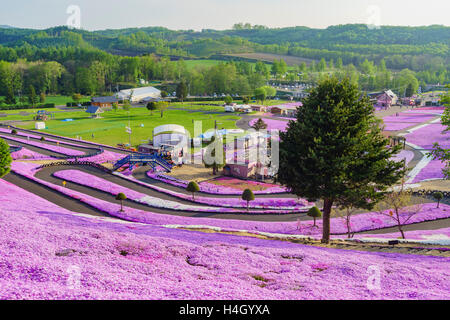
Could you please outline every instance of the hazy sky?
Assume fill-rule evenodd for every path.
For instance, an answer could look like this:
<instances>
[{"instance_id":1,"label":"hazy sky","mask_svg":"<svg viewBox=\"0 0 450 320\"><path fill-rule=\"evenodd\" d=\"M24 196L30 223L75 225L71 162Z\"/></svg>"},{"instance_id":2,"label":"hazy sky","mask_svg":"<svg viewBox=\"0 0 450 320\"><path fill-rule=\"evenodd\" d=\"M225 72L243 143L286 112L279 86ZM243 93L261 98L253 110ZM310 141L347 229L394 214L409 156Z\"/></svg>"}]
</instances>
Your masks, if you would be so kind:
<instances>
[{"instance_id":1,"label":"hazy sky","mask_svg":"<svg viewBox=\"0 0 450 320\"><path fill-rule=\"evenodd\" d=\"M387 25L424 25L437 24L450 25L450 0L279 0L11 0L1 0L0 25L10 25L20 27L43 28L59 25L66 25L69 15L66 11L70 5L77 5L80 9L80 18L81 28L91 30L129 27L162 26L172 29L189 29L200 30L204 28L229 29L234 23L241 22L265 25L271 27L304 26L323 28L331 25L351 23L365 23Z\"/></svg>"}]
</instances>

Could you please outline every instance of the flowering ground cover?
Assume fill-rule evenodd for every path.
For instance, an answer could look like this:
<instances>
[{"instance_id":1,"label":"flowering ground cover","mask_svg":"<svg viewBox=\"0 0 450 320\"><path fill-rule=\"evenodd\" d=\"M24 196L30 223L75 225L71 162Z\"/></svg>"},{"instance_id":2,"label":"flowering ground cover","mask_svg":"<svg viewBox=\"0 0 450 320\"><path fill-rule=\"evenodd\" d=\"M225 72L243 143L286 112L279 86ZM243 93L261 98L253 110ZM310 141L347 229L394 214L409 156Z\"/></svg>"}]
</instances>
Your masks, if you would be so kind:
<instances>
[{"instance_id":1,"label":"flowering ground cover","mask_svg":"<svg viewBox=\"0 0 450 320\"><path fill-rule=\"evenodd\" d=\"M263 191L268 194L284 192L287 192L286 188L278 185L249 180L243 180L231 177L219 177L208 181L204 181L199 184L204 186L210 190L215 187L217 189L217 193L220 193L222 187L233 190L242 192L246 189L250 189L254 192Z\"/></svg>"},{"instance_id":2,"label":"flowering ground cover","mask_svg":"<svg viewBox=\"0 0 450 320\"><path fill-rule=\"evenodd\" d=\"M174 201L166 200L147 195L116 184L84 172L76 170L64 170L53 173L53 175L59 178L85 186L100 190L115 195L119 193L123 193L131 200L153 207L174 210L186 211L205 212L229 213L248 212L243 209L245 205L241 207L241 210L221 207L208 207L182 204ZM273 210L266 210L262 211L258 211L258 213L290 213L293 211ZM256 213L250 210L248 213Z\"/></svg>"},{"instance_id":3,"label":"flowering ground cover","mask_svg":"<svg viewBox=\"0 0 450 320\"><path fill-rule=\"evenodd\" d=\"M321 233L321 221L317 222L318 227L312 227L312 221L292 222L268 222L204 218L186 217L161 214L125 207L124 212L120 212L120 204L111 203L82 193L59 186L53 184L36 178L33 173L37 165L32 163L26 163L14 162L12 166L12 170L17 173L37 182L87 204L112 216L120 218L129 221L158 225L203 225L233 230L244 230L252 232L264 232L295 235L315 235ZM372 230L395 226L394 220L374 212L355 215L352 219L352 230L356 232ZM437 209L435 203L424 204L421 212L408 221L414 223L446 218L450 218L450 206L443 204ZM346 232L344 220L340 218L331 218L331 232L335 234L341 234Z\"/></svg>"},{"instance_id":4,"label":"flowering ground cover","mask_svg":"<svg viewBox=\"0 0 450 320\"><path fill-rule=\"evenodd\" d=\"M99 154L91 157L85 157L84 156L83 161L87 161L96 163L100 164L105 163L114 163L119 160L125 157L126 155L106 150L102 150L104 151Z\"/></svg>"},{"instance_id":5,"label":"flowering ground cover","mask_svg":"<svg viewBox=\"0 0 450 320\"><path fill-rule=\"evenodd\" d=\"M15 137L7 136L9 137L0 136L2 138L6 138L10 140L33 146L51 151L70 156L78 156L85 155L85 153L81 151L76 150L67 148L60 146L51 145L34 141L30 140L23 139Z\"/></svg>"},{"instance_id":6,"label":"flowering ground cover","mask_svg":"<svg viewBox=\"0 0 450 320\"><path fill-rule=\"evenodd\" d=\"M351 230L354 232L358 232L381 229L396 226L396 222L391 218L376 212L370 212L368 213L358 214L351 216ZM438 219L450 218L450 205L441 205L438 209L435 203L426 203L421 205L421 209L419 213L415 215L409 220L407 224L412 224L427 221L432 221ZM320 235L322 232L322 221L320 220L316 222L318 227L313 227L312 221L305 221L300 223L300 233L306 235ZM347 232L346 222L344 218L335 217L331 219L331 232L334 234L343 234ZM405 219L409 217L410 213L409 208L403 208L400 212L400 217L401 221L405 221ZM406 238L408 238L408 232L406 232ZM388 209L385 213L388 213Z\"/></svg>"},{"instance_id":7,"label":"flowering ground cover","mask_svg":"<svg viewBox=\"0 0 450 320\"><path fill-rule=\"evenodd\" d=\"M55 158L42 154L33 151L23 147L22 146L21 150L14 152L10 153L13 160L51 160L55 159Z\"/></svg>"},{"instance_id":8,"label":"flowering ground cover","mask_svg":"<svg viewBox=\"0 0 450 320\"><path fill-rule=\"evenodd\" d=\"M403 130L416 125L420 123L426 122L436 117L436 114L425 113L421 113L401 112L398 116L394 115L387 116L383 118L384 124L384 130L389 131L398 131Z\"/></svg>"},{"instance_id":9,"label":"flowering ground cover","mask_svg":"<svg viewBox=\"0 0 450 320\"><path fill-rule=\"evenodd\" d=\"M281 209L296 209L294 210L306 209L314 205L303 199L285 198L256 198L254 201L250 202L249 207L252 208ZM225 207L241 207L246 206L246 203L239 198L226 198L222 197L220 198L204 197L197 195L195 198L195 202L211 205ZM192 197L183 193L177 192L146 183L136 179L131 176L115 172L114 174L126 179L160 192L168 194L172 196L191 201ZM186 184L181 185L173 184L173 185L185 188ZM147 174L151 177L153 175ZM227 193L220 193L225 194L230 195Z\"/></svg>"},{"instance_id":10,"label":"flowering ground cover","mask_svg":"<svg viewBox=\"0 0 450 320\"><path fill-rule=\"evenodd\" d=\"M385 122L397 122L416 123L423 123L428 121L436 117L435 115L422 113L409 113L403 112L398 115L397 117L394 113L394 115L387 116L383 118L384 123Z\"/></svg>"},{"instance_id":11,"label":"flowering ground cover","mask_svg":"<svg viewBox=\"0 0 450 320\"><path fill-rule=\"evenodd\" d=\"M414 152L409 150L401 150L398 154L393 157L392 160L399 162L400 161L405 160L405 164L407 165L414 157Z\"/></svg>"},{"instance_id":12,"label":"flowering ground cover","mask_svg":"<svg viewBox=\"0 0 450 320\"><path fill-rule=\"evenodd\" d=\"M442 229L430 230L416 230L407 232L407 238L410 240L416 240L425 241L428 243L432 243L442 245L450 245L450 228L440 228ZM356 234L353 238L360 239L365 239L369 240L376 239L394 239L396 238L401 239L400 234L398 233L388 233L384 234Z\"/></svg>"},{"instance_id":13,"label":"flowering ground cover","mask_svg":"<svg viewBox=\"0 0 450 320\"><path fill-rule=\"evenodd\" d=\"M232 195L242 195L242 191L247 188L253 189L254 194L267 194L284 193L288 192L287 189L279 185L263 183L249 180L242 180L234 178L225 177L222 177L211 180L199 182L200 192L211 194ZM157 172L148 171L147 176L153 179L185 189L189 182L184 180L179 179Z\"/></svg>"},{"instance_id":14,"label":"flowering ground cover","mask_svg":"<svg viewBox=\"0 0 450 320\"><path fill-rule=\"evenodd\" d=\"M267 125L267 130L274 130L285 131L288 125L288 121L277 120L271 119L263 118L263 120ZM258 119L259 118L254 118L256 119L252 119L249 123L250 126L253 126L254 124Z\"/></svg>"},{"instance_id":15,"label":"flowering ground cover","mask_svg":"<svg viewBox=\"0 0 450 320\"><path fill-rule=\"evenodd\" d=\"M82 216L64 209L4 181L0 181L5 191L0 193L1 212L0 219L0 299L256 299L260 300L271 299L450 299L449 270L449 258L388 253L363 252L315 247L285 242L264 240L230 235L201 233L144 225L114 222L104 219ZM381 287L373 289L367 286L369 267L379 266L381 277ZM26 197L28 206L22 205Z\"/></svg>"},{"instance_id":16,"label":"flowering ground cover","mask_svg":"<svg viewBox=\"0 0 450 320\"><path fill-rule=\"evenodd\" d=\"M444 148L450 148L450 132L442 133L446 127L439 123L433 123L422 127L404 136L408 142L428 150L432 148L434 143L438 143Z\"/></svg>"},{"instance_id":17,"label":"flowering ground cover","mask_svg":"<svg viewBox=\"0 0 450 320\"><path fill-rule=\"evenodd\" d=\"M443 177L443 173L442 171L445 167L445 163L439 160L431 160L414 178L414 179L410 182L415 183L432 179L442 179Z\"/></svg>"},{"instance_id":18,"label":"flowering ground cover","mask_svg":"<svg viewBox=\"0 0 450 320\"><path fill-rule=\"evenodd\" d=\"M416 147L424 149L426 151L431 149L436 142L440 144L444 148L450 148L450 132L443 133L445 126L439 123L432 123L418 128L405 136L407 142L412 144ZM416 167L419 168L412 173L411 182L415 183L418 182L431 179L440 179L444 178L442 170L445 166L444 163L439 160L433 160L425 154L425 156Z\"/></svg>"},{"instance_id":19,"label":"flowering ground cover","mask_svg":"<svg viewBox=\"0 0 450 320\"><path fill-rule=\"evenodd\" d=\"M262 116L266 117L270 117L274 119L285 120L294 120L295 122L296 118L290 117L278 116L269 112L265 113L263 113ZM264 118L263 119L264 121Z\"/></svg>"}]
</instances>

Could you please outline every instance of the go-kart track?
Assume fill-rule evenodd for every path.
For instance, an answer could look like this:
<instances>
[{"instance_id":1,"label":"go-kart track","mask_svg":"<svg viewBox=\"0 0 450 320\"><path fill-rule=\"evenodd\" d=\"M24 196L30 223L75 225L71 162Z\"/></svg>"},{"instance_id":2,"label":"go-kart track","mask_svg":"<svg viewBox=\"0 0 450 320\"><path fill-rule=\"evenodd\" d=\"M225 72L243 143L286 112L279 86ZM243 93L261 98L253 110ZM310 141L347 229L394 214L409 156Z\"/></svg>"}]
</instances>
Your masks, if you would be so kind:
<instances>
[{"instance_id":1,"label":"go-kart track","mask_svg":"<svg viewBox=\"0 0 450 320\"><path fill-rule=\"evenodd\" d=\"M117 153L125 158L130 152L106 146L96 146L88 142L74 141L72 139L42 134L46 139L42 141L35 134L28 131L16 129L19 133L14 135L3 130L0 134L4 140L11 145L19 146L53 159L45 162L53 162L51 166L40 169L35 175L37 179L48 182L57 186L61 186L64 179L59 178L55 176L58 172L72 170L85 173L107 181L127 189L152 197L182 205L189 206L195 205L195 209L205 208L204 212L165 209L146 204L138 203L130 199L124 200L124 206L155 213L184 216L265 221L294 221L299 218L303 218L305 209L297 208L289 211L273 207L269 209L252 208L247 212L245 208L223 208L191 201L192 196L183 189L168 185L150 178L145 174L151 167L141 167L134 172L132 177L126 178L111 173L107 170L95 167L90 164L78 164L74 161L74 157L62 151L58 152L58 148L82 151L84 156L78 156L78 162L89 161L90 156L95 156L100 148L106 151ZM12 171L4 179L18 186L69 210L86 214L107 216L108 214L92 207L30 179L16 172L13 165ZM76 191L110 203L118 204L114 194L77 183L67 181L66 189ZM256 195L256 202L261 199L271 199L278 198L285 199L291 202L297 202L297 197L287 194L269 194L267 195ZM238 197L220 195L200 194L196 199L207 198L212 200L220 198L222 202L229 200L233 201ZM160 192L145 186L139 182L166 188L168 193ZM72 161L72 164L57 165L65 159ZM174 192L184 195L185 199L171 195ZM29 159L25 162L37 162ZM48 150L53 148L57 151ZM131 182L130 178L136 180ZM29 141L26 136L30 136Z\"/></svg>"},{"instance_id":2,"label":"go-kart track","mask_svg":"<svg viewBox=\"0 0 450 320\"><path fill-rule=\"evenodd\" d=\"M30 151L35 155L39 154L43 158L35 159L31 158L15 160L10 173L3 179L70 211L97 216L110 217L132 221L143 222L147 221L146 214L171 216L176 221L175 217L191 217L199 225L218 225L209 223L210 219L270 222L290 222L310 220L305 213L313 204L287 193L273 194L257 194L247 211L246 204L237 196L204 193L200 192L194 197L184 189L158 180L151 179L146 173L151 167L141 166L128 175L112 171L113 164L128 156L130 152L112 147L56 136L16 128L17 133L13 135L8 127L0 127L0 136L12 146L17 146ZM450 218L418 221L405 226L405 230L429 230L450 227ZM120 192L126 193L127 198L123 203L125 213L117 213L118 202L114 197ZM393 226L377 227L377 233L387 233L397 231ZM369 229L360 232L374 232Z\"/></svg>"}]
</instances>

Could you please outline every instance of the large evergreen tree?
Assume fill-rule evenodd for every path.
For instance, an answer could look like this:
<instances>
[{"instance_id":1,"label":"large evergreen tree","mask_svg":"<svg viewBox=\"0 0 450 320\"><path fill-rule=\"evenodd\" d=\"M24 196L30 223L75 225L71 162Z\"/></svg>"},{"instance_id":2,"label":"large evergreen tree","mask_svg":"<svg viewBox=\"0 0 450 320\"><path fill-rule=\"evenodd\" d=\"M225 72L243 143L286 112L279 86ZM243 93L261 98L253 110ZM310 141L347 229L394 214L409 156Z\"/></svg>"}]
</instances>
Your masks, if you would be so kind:
<instances>
[{"instance_id":1,"label":"large evergreen tree","mask_svg":"<svg viewBox=\"0 0 450 320\"><path fill-rule=\"evenodd\" d=\"M36 106L37 102L37 98L35 88L31 85L30 85L28 98L29 102L33 107Z\"/></svg>"},{"instance_id":2,"label":"large evergreen tree","mask_svg":"<svg viewBox=\"0 0 450 320\"><path fill-rule=\"evenodd\" d=\"M0 139L0 178L6 175L10 171L10 167L12 160L9 149L9 145L2 139Z\"/></svg>"},{"instance_id":3,"label":"large evergreen tree","mask_svg":"<svg viewBox=\"0 0 450 320\"><path fill-rule=\"evenodd\" d=\"M327 78L311 91L309 97L305 99L297 114L297 121L290 121L287 131L280 133L280 147L278 181L289 188L293 194L312 200L322 199L324 203L323 212L323 233L322 242L329 243L330 231L330 214L333 205L353 203L357 207L371 209L383 196L387 188L400 180L404 174L403 163L389 160L400 151L400 146L388 147L388 140L381 134L380 123L374 116L373 108L368 99L359 92L358 88L347 79L340 81L335 78Z\"/></svg>"}]
</instances>

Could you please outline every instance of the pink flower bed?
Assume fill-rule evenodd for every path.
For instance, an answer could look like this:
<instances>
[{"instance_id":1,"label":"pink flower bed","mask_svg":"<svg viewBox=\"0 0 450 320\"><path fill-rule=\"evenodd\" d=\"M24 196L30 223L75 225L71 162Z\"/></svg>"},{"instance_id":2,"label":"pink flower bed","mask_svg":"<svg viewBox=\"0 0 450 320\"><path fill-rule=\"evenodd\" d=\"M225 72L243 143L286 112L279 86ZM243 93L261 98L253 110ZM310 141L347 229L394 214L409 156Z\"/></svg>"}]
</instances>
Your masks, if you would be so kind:
<instances>
[{"instance_id":1,"label":"pink flower bed","mask_svg":"<svg viewBox=\"0 0 450 320\"><path fill-rule=\"evenodd\" d=\"M450 258L428 256L364 252L323 248L278 241L273 241L219 234L210 234L115 222L82 216L64 209L4 181L0 181L5 192L0 192L1 211L0 216L0 299L219 299L228 300L239 299L274 300L293 299L450 299L449 272L448 267ZM380 266L381 289L370 290L366 287L369 266ZM22 204L27 198L27 206Z\"/></svg>"},{"instance_id":2,"label":"pink flower bed","mask_svg":"<svg viewBox=\"0 0 450 320\"><path fill-rule=\"evenodd\" d=\"M212 180L200 182L199 186L203 187L208 190L208 193L228 194L232 192L235 194L241 195L243 191L247 188L251 189L254 194L262 193L265 194L284 193L288 192L286 188L279 185L260 182L256 181L248 180L243 180L235 178L229 177L219 177Z\"/></svg>"},{"instance_id":3,"label":"pink flower bed","mask_svg":"<svg viewBox=\"0 0 450 320\"><path fill-rule=\"evenodd\" d=\"M205 181L200 183L199 182L200 191L204 193L212 194L231 195L242 195L242 190L238 190L238 189L227 186L218 185L210 182ZM189 183L186 181L169 176L160 173L148 171L147 176L151 178L171 185L185 189ZM288 192L287 189L281 186L277 185L261 183L260 182L245 180L247 181L239 180L244 184L252 184L256 185L267 186L267 189L263 190L254 190L253 193L256 194L267 194L284 193ZM218 179L233 179L231 178L223 177Z\"/></svg>"},{"instance_id":4,"label":"pink flower bed","mask_svg":"<svg viewBox=\"0 0 450 320\"><path fill-rule=\"evenodd\" d=\"M432 114L420 113L403 112L398 114L400 116L393 115L387 116L383 118L385 129L387 131L396 131L403 130L415 126L420 123L426 122L436 117L437 116Z\"/></svg>"},{"instance_id":5,"label":"pink flower bed","mask_svg":"<svg viewBox=\"0 0 450 320\"><path fill-rule=\"evenodd\" d=\"M296 119L297 118L288 117L284 117L278 116L269 112L267 113L266 113L261 114L265 117L270 117L274 119L285 120L291 120L295 121ZM264 118L263 119L264 121Z\"/></svg>"},{"instance_id":6,"label":"pink flower bed","mask_svg":"<svg viewBox=\"0 0 450 320\"><path fill-rule=\"evenodd\" d=\"M60 146L56 146L29 140L13 137L7 136L9 137L0 136L2 138L6 138L10 140L33 146L51 151L70 156L78 156L83 155L86 153L76 150L67 148Z\"/></svg>"},{"instance_id":7,"label":"pink flower bed","mask_svg":"<svg viewBox=\"0 0 450 320\"><path fill-rule=\"evenodd\" d=\"M404 135L408 142L414 144L423 148L424 149L432 149L434 143L438 143L444 148L450 148L450 132L443 133L443 131L446 127L439 123L435 123L433 124L429 124L423 127L418 129L411 133Z\"/></svg>"},{"instance_id":8,"label":"pink flower bed","mask_svg":"<svg viewBox=\"0 0 450 320\"><path fill-rule=\"evenodd\" d=\"M440 228L442 229L430 230L421 230L407 231L406 234L408 240L425 240L429 243L433 243L443 245L450 245L450 228ZM376 234L357 234L353 237L357 239L362 239L366 238L368 239L372 238L387 239L401 239L400 233L396 233Z\"/></svg>"},{"instance_id":9,"label":"pink flower bed","mask_svg":"<svg viewBox=\"0 0 450 320\"><path fill-rule=\"evenodd\" d=\"M385 122L398 122L417 123L421 123L426 122L436 117L435 115L426 114L420 113L409 113L403 112L405 113L399 113L399 116L393 115L387 116L383 118L384 123Z\"/></svg>"},{"instance_id":10,"label":"pink flower bed","mask_svg":"<svg viewBox=\"0 0 450 320\"><path fill-rule=\"evenodd\" d=\"M262 119L267 125L267 130L275 130L284 131L286 130L288 125L288 121L277 120L264 118ZM254 124L258 119L257 117L256 119L252 119L249 123L250 126L253 126Z\"/></svg>"},{"instance_id":11,"label":"pink flower bed","mask_svg":"<svg viewBox=\"0 0 450 320\"><path fill-rule=\"evenodd\" d=\"M285 198L256 198L254 201L250 202L249 208L281 209L308 210L313 204L303 199ZM222 198L204 197L197 195L195 198L195 202L211 205L225 207L235 207L242 208L247 203L239 198L228 198L220 197ZM136 179L131 176L124 175L116 172L118 176L163 193L169 194L169 195L183 199L188 200L192 199L192 197L183 193L173 191L150 184L145 183ZM178 186L185 188L185 184L181 185ZM149 174L150 177L153 177Z\"/></svg>"},{"instance_id":12,"label":"pink flower bed","mask_svg":"<svg viewBox=\"0 0 450 320\"><path fill-rule=\"evenodd\" d=\"M138 222L147 224L166 225L205 225L234 230L244 230L260 232L264 232L299 235L316 235L321 233L321 220L317 222L318 228L312 226L312 221L304 221L300 223L300 230L297 222L267 222L236 220L185 217L169 215L159 214L126 207L124 212L120 212L120 204L115 204L74 191L36 178L33 173L37 166L36 164L28 163L14 162L12 166L13 171L39 183L74 198L110 215L129 221ZM373 230L395 226L394 220L374 212L355 215L352 219L352 230L355 232ZM450 206L442 204L440 208L436 210L436 205L434 203L423 205L422 211L409 220L409 223L414 223L446 218L450 218ZM344 220L340 218L331 218L331 233L338 234L346 233Z\"/></svg>"},{"instance_id":13,"label":"pink flower bed","mask_svg":"<svg viewBox=\"0 0 450 320\"><path fill-rule=\"evenodd\" d=\"M415 177L412 182L412 183L416 183L422 181L432 179L442 179L444 178L442 170L445 168L445 163L444 163L439 160L431 160Z\"/></svg>"},{"instance_id":14,"label":"pink flower bed","mask_svg":"<svg viewBox=\"0 0 450 320\"><path fill-rule=\"evenodd\" d=\"M182 204L174 201L165 200L140 193L125 187L118 185L84 172L76 170L64 170L53 173L53 175L59 178L85 186L100 190L115 195L119 193L124 193L129 199L152 207L184 211L206 212L225 213L247 213L241 206L241 210L227 208L209 207ZM253 211L249 210L248 213L290 213L293 211L274 210Z\"/></svg>"},{"instance_id":15,"label":"pink flower bed","mask_svg":"<svg viewBox=\"0 0 450 320\"><path fill-rule=\"evenodd\" d=\"M87 161L96 163L100 164L105 163L114 163L119 160L125 157L126 155L106 150L103 151L103 152L97 155L90 157L86 157L82 158L83 161ZM74 159L70 159L68 160L72 160Z\"/></svg>"},{"instance_id":16,"label":"pink flower bed","mask_svg":"<svg viewBox=\"0 0 450 320\"><path fill-rule=\"evenodd\" d=\"M392 218L382 215L377 212L369 212L371 213L356 214L351 217L351 228L353 232L358 232L381 229L396 226L396 222ZM432 221L438 219L450 218L450 205L441 204L440 208L436 208L436 203L427 203L422 205L421 211L410 219L407 224L412 224L427 221ZM322 220L319 219L316 223L318 227L313 227L313 221L300 222L300 233L306 235L321 235L322 231ZM342 234L347 233L347 229L345 219L336 217L331 219L331 232L334 234ZM408 208L404 208L400 213L401 221L405 221L409 216ZM406 236L408 239L408 234L406 231Z\"/></svg>"},{"instance_id":17,"label":"pink flower bed","mask_svg":"<svg viewBox=\"0 0 450 320\"><path fill-rule=\"evenodd\" d=\"M405 163L408 164L414 157L414 152L409 150L401 150L398 154L393 157L392 160L399 162L403 160L405 160Z\"/></svg>"},{"instance_id":18,"label":"pink flower bed","mask_svg":"<svg viewBox=\"0 0 450 320\"><path fill-rule=\"evenodd\" d=\"M10 153L13 160L28 160L26 159L33 160L54 160L55 158L45 155L38 153L22 147L22 149L18 151Z\"/></svg>"},{"instance_id":19,"label":"pink flower bed","mask_svg":"<svg viewBox=\"0 0 450 320\"><path fill-rule=\"evenodd\" d=\"M408 128L413 127L417 125L417 123L405 122L385 122L384 125L384 131L399 131L404 130Z\"/></svg>"},{"instance_id":20,"label":"pink flower bed","mask_svg":"<svg viewBox=\"0 0 450 320\"><path fill-rule=\"evenodd\" d=\"M409 142L424 149L430 150L435 142L439 143L441 147L446 148L450 148L450 132L442 133L445 128L442 124L429 124L429 125L422 127L409 134L405 135L407 142ZM444 176L442 170L445 166L445 164L439 160L431 160L416 176L413 180L414 183L430 179L442 179Z\"/></svg>"}]
</instances>

